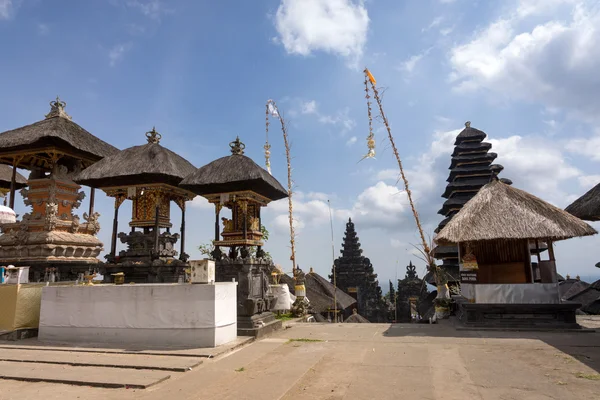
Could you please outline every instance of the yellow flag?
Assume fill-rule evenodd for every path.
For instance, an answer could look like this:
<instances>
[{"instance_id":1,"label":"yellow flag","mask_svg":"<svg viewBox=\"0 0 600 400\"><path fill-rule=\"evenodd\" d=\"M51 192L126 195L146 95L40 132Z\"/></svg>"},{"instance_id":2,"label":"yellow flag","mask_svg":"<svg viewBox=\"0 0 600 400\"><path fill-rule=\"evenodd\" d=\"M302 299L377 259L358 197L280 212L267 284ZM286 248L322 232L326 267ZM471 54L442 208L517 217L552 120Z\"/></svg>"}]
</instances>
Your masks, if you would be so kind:
<instances>
[{"instance_id":1,"label":"yellow flag","mask_svg":"<svg viewBox=\"0 0 600 400\"><path fill-rule=\"evenodd\" d=\"M365 69L365 71L370 81L373 85L376 85L376 81L374 77L368 69Z\"/></svg>"}]
</instances>

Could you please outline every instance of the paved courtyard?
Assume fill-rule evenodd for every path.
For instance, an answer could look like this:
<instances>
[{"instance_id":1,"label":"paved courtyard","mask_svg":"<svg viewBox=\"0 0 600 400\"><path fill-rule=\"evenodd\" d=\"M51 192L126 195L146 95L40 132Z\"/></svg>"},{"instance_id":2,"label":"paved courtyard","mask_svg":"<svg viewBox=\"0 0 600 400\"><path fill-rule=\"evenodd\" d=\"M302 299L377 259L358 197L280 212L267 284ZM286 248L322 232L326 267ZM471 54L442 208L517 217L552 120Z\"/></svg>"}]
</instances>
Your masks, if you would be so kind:
<instances>
[{"instance_id":1,"label":"paved courtyard","mask_svg":"<svg viewBox=\"0 0 600 400\"><path fill-rule=\"evenodd\" d=\"M0 346L0 400L11 399L197 399L201 398L238 399L437 399L441 400L500 399L537 400L600 399L600 333L553 333L456 330L450 322L441 325L375 324L312 324L292 323L285 329L268 338L253 342L243 338L231 345L208 352L201 349L166 351L134 349L77 348L45 345L30 339L19 342L2 342Z\"/></svg>"}]
</instances>

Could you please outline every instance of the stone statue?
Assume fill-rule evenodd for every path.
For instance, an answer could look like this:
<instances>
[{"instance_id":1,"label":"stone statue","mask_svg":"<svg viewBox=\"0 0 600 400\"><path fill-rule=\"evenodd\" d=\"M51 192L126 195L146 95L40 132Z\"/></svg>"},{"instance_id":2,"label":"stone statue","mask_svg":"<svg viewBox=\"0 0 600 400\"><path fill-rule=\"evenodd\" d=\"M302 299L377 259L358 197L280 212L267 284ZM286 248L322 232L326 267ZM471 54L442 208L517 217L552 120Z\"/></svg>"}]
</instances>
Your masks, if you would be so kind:
<instances>
[{"instance_id":1,"label":"stone statue","mask_svg":"<svg viewBox=\"0 0 600 400\"><path fill-rule=\"evenodd\" d=\"M70 229L71 233L78 233L80 226L80 220L79 216L73 216L71 227Z\"/></svg>"},{"instance_id":2,"label":"stone statue","mask_svg":"<svg viewBox=\"0 0 600 400\"><path fill-rule=\"evenodd\" d=\"M87 223L86 231L94 235L100 230L100 225L98 221L98 219L100 215L98 212L94 212L90 215L88 217L88 214L84 212L83 217L84 219Z\"/></svg>"},{"instance_id":3,"label":"stone statue","mask_svg":"<svg viewBox=\"0 0 600 400\"><path fill-rule=\"evenodd\" d=\"M233 225L233 221L224 217L222 217L223 227L223 233L227 233L235 231L234 230Z\"/></svg>"},{"instance_id":4,"label":"stone statue","mask_svg":"<svg viewBox=\"0 0 600 400\"><path fill-rule=\"evenodd\" d=\"M58 219L57 215L58 213L58 204L54 203L47 203L46 206L45 224L45 228L47 231L51 231L55 229Z\"/></svg>"},{"instance_id":5,"label":"stone statue","mask_svg":"<svg viewBox=\"0 0 600 400\"><path fill-rule=\"evenodd\" d=\"M258 218L251 216L249 218L249 230L252 231L260 231L259 220Z\"/></svg>"}]
</instances>

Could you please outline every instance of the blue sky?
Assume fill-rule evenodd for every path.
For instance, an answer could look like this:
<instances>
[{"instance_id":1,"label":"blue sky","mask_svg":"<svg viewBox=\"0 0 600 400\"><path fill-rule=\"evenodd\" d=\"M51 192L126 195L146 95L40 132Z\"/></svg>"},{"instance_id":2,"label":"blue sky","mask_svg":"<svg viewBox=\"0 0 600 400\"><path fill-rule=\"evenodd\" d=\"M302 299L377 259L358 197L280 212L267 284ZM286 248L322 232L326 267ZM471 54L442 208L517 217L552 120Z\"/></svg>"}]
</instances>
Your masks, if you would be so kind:
<instances>
[{"instance_id":1,"label":"blue sky","mask_svg":"<svg viewBox=\"0 0 600 400\"><path fill-rule=\"evenodd\" d=\"M364 253L372 261L383 288L411 261L418 263L412 247L419 239L401 187L396 188L397 168L380 123L376 122L377 159L358 162L366 152L367 121L361 69L367 64L385 91L384 104L427 231L431 233L442 217L436 213L441 206L453 140L467 120L486 133L505 168L502 176L512 179L516 185L562 208L600 181L600 131L598 127L600 48L600 8L594 0L512 0L502 1L442 0L283 0L223 2L163 0L92 0L88 1L0 0L0 132L40 120L49 109L48 102L58 95L67 102L67 112L88 131L120 148L144 143L144 133L154 126L163 136L161 143L199 167L228 153L228 143L238 135L247 146L246 154L263 166L265 100L276 100L289 126L296 188L297 258L300 266L327 275L332 261L327 198L333 207L336 257L347 217L354 218ZM597 275L599 237L569 240L557 246L558 270L563 274ZM286 219L286 201L272 204L265 214L265 225L273 233L267 248L287 272L290 268ZM211 239L214 212L199 198L189 208L187 228L188 252L195 258L201 256L192 248ZM283 141L275 123L271 127L273 173L285 186L286 174ZM102 195L97 196L103 229L100 236L108 249L112 216L111 200ZM119 223L125 230L130 205L125 202ZM178 227L179 214L173 207L173 222ZM26 212L21 201L16 211Z\"/></svg>"}]
</instances>

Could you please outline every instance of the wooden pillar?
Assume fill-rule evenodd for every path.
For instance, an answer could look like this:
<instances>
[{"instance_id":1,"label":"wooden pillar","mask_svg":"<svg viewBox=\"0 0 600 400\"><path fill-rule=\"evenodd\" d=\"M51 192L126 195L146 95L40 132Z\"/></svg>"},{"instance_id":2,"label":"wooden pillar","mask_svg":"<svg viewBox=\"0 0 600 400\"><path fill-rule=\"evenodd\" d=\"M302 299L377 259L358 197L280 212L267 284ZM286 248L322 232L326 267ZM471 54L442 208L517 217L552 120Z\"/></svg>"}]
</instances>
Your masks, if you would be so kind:
<instances>
[{"instance_id":1,"label":"wooden pillar","mask_svg":"<svg viewBox=\"0 0 600 400\"><path fill-rule=\"evenodd\" d=\"M89 212L89 216L91 217L94 211L95 193L95 188L92 187L90 190L90 199Z\"/></svg>"},{"instance_id":2,"label":"wooden pillar","mask_svg":"<svg viewBox=\"0 0 600 400\"><path fill-rule=\"evenodd\" d=\"M539 240L537 238L535 242L536 246L536 249L538 265L541 261L540 250L539 244Z\"/></svg>"},{"instance_id":3,"label":"wooden pillar","mask_svg":"<svg viewBox=\"0 0 600 400\"><path fill-rule=\"evenodd\" d=\"M159 247L159 237L160 233L159 220L160 208L160 204L157 200L155 207L155 216L154 237L154 250L158 257Z\"/></svg>"},{"instance_id":4,"label":"wooden pillar","mask_svg":"<svg viewBox=\"0 0 600 400\"><path fill-rule=\"evenodd\" d=\"M182 212L181 221L181 227L180 231L181 237L180 258L184 258L185 248L185 201L183 201L182 204L181 208Z\"/></svg>"},{"instance_id":5,"label":"wooden pillar","mask_svg":"<svg viewBox=\"0 0 600 400\"><path fill-rule=\"evenodd\" d=\"M248 214L247 209L247 204L246 202L243 206L242 210L243 212L243 237L245 241L247 238L248 225L247 222L248 221L247 214Z\"/></svg>"},{"instance_id":6,"label":"wooden pillar","mask_svg":"<svg viewBox=\"0 0 600 400\"><path fill-rule=\"evenodd\" d=\"M111 250L110 254L111 258L113 263L116 255L116 251L118 223L118 212L122 201L121 200L120 195L116 195L115 200L115 210L114 215L112 235L111 242Z\"/></svg>"},{"instance_id":7,"label":"wooden pillar","mask_svg":"<svg viewBox=\"0 0 600 400\"><path fill-rule=\"evenodd\" d=\"M221 204L217 204L219 203L215 204L215 213L216 217L215 222L215 234L214 239L215 241L219 241L219 223L220 211L222 207Z\"/></svg>"},{"instance_id":8,"label":"wooden pillar","mask_svg":"<svg viewBox=\"0 0 600 400\"><path fill-rule=\"evenodd\" d=\"M10 200L9 207L14 210L15 201L16 181L16 174L17 170L16 165L16 159L17 158L13 159L13 167L11 179L10 194Z\"/></svg>"},{"instance_id":9,"label":"wooden pillar","mask_svg":"<svg viewBox=\"0 0 600 400\"><path fill-rule=\"evenodd\" d=\"M259 227L259 231L262 232L262 226L261 213L261 209L260 205L257 205L257 215L259 223L258 225Z\"/></svg>"},{"instance_id":10,"label":"wooden pillar","mask_svg":"<svg viewBox=\"0 0 600 400\"><path fill-rule=\"evenodd\" d=\"M549 240L547 242L548 246L548 250L550 259L550 261L555 261L555 257L553 247L553 241Z\"/></svg>"},{"instance_id":11,"label":"wooden pillar","mask_svg":"<svg viewBox=\"0 0 600 400\"><path fill-rule=\"evenodd\" d=\"M534 273L532 264L531 259L531 255L530 244L529 240L525 240L525 247L524 252L525 250L526 266L526 275L529 275L529 283L534 283Z\"/></svg>"}]
</instances>

